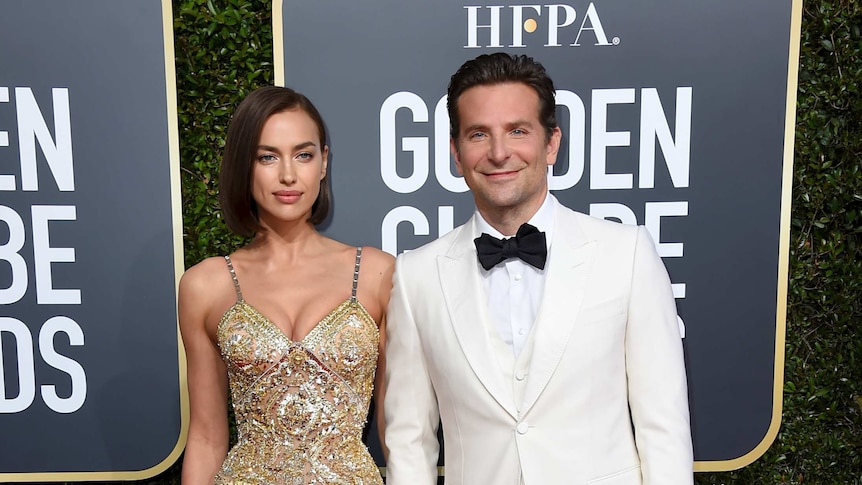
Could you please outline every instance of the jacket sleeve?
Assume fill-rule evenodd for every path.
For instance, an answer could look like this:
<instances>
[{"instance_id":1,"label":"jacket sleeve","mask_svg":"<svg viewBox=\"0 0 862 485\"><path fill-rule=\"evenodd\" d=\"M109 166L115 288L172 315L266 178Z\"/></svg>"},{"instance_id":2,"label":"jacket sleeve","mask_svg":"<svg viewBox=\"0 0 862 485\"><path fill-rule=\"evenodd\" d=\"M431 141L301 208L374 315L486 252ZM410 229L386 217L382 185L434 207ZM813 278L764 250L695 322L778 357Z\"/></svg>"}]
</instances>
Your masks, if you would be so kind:
<instances>
[{"instance_id":1,"label":"jacket sleeve","mask_svg":"<svg viewBox=\"0 0 862 485\"><path fill-rule=\"evenodd\" d=\"M393 289L387 313L387 331L385 376L386 388L384 402L385 428L385 443L389 450L386 485L435 485L437 481L437 462L439 454L437 431L439 424L439 414L437 400L429 373L410 299L411 294L405 285L407 277L404 262L404 254L397 259L393 283Z\"/></svg>"},{"instance_id":2,"label":"jacket sleeve","mask_svg":"<svg viewBox=\"0 0 862 485\"><path fill-rule=\"evenodd\" d=\"M682 345L677 320L677 312L668 274L645 227L639 227L634 253L626 337L626 366L629 400L644 485L660 485L667 484L684 485L693 483L693 455L690 428L687 385Z\"/></svg>"}]
</instances>

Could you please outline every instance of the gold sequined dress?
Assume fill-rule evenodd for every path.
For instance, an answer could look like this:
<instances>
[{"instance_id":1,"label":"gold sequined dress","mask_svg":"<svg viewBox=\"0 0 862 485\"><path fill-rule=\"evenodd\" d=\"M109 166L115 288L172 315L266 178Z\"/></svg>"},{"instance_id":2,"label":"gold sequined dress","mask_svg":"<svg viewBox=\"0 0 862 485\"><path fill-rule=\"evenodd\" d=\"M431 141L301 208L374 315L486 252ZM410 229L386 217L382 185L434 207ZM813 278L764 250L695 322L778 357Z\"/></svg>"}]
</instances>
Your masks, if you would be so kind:
<instances>
[{"instance_id":1,"label":"gold sequined dress","mask_svg":"<svg viewBox=\"0 0 862 485\"><path fill-rule=\"evenodd\" d=\"M230 451L215 480L215 484L282 484L383 485L380 473L362 440L362 434L370 404L377 361L379 336L377 325L356 297L361 248L357 248L352 295L322 319L304 339L295 343L266 317L244 300L229 256L225 257L237 294L237 301L222 317L217 330L218 345L227 367L239 441Z\"/></svg>"}]
</instances>

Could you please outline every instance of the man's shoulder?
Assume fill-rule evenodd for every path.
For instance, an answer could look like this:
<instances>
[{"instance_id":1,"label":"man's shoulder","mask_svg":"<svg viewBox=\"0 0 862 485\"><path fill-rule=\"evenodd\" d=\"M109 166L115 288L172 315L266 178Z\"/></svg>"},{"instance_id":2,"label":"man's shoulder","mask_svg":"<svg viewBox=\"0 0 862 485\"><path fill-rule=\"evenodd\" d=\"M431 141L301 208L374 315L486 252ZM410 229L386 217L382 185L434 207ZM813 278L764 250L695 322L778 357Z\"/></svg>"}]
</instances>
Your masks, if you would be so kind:
<instances>
[{"instance_id":1,"label":"man's shoulder","mask_svg":"<svg viewBox=\"0 0 862 485\"><path fill-rule=\"evenodd\" d=\"M455 228L451 231L435 240L425 244L415 249L406 251L400 254L397 259L400 264L417 264L422 261L429 262L436 260L437 256L448 254L464 229L471 223L469 222Z\"/></svg>"},{"instance_id":2,"label":"man's shoulder","mask_svg":"<svg viewBox=\"0 0 862 485\"><path fill-rule=\"evenodd\" d=\"M629 225L619 222L596 217L576 211L561 205L559 208L559 224L565 227L577 227L589 238L601 239L608 238L621 238L636 237L638 230L638 226Z\"/></svg>"}]
</instances>

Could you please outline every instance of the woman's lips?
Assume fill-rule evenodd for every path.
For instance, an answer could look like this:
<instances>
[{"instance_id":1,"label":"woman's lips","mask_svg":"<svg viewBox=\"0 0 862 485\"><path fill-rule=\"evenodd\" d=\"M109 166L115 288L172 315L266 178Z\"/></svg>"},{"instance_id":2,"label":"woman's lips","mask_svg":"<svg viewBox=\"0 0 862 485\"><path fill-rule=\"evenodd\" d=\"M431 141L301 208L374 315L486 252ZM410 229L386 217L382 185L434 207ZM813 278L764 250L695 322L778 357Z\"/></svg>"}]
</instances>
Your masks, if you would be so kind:
<instances>
[{"instance_id":1,"label":"woman's lips","mask_svg":"<svg viewBox=\"0 0 862 485\"><path fill-rule=\"evenodd\" d=\"M285 203L295 203L301 198L302 192L298 191L288 190L283 190L272 193L280 202Z\"/></svg>"}]
</instances>

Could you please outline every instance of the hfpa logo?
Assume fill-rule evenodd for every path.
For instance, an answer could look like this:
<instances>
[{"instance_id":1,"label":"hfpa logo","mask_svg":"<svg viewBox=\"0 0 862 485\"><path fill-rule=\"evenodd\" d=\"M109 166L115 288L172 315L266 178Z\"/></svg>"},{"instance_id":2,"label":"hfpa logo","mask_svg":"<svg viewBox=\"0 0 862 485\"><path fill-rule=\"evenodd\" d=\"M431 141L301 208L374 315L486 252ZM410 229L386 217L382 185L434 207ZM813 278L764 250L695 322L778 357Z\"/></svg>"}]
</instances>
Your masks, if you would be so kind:
<instances>
[{"instance_id":1,"label":"hfpa logo","mask_svg":"<svg viewBox=\"0 0 862 485\"><path fill-rule=\"evenodd\" d=\"M467 12L467 43L464 48L473 48L526 47L524 40L524 32L531 34L540 28L547 31L547 42L544 47L593 45L600 46L616 45L620 43L619 37L614 37L609 40L594 4L591 2L582 16L579 25L575 23L579 16L575 8L565 4L493 6L464 6ZM504 46L501 42L501 23L504 19L511 28L511 36L507 40L511 40L511 44Z\"/></svg>"}]
</instances>

